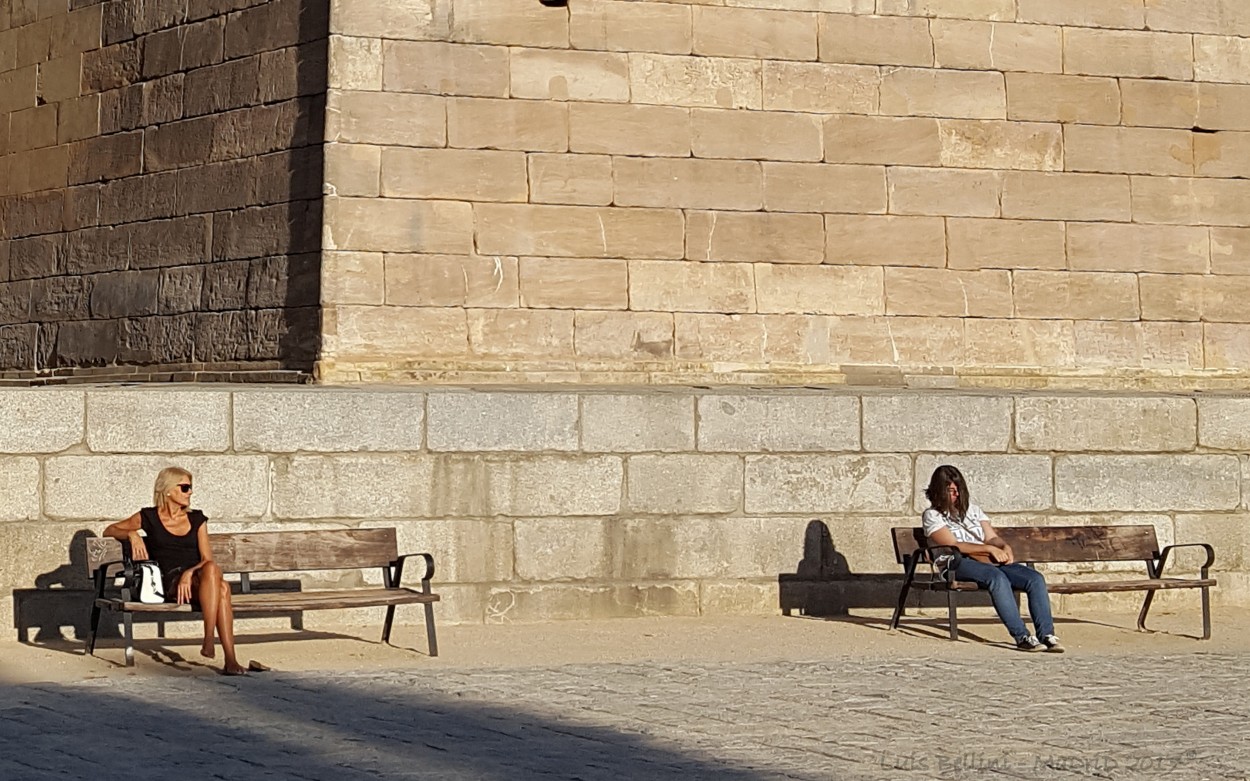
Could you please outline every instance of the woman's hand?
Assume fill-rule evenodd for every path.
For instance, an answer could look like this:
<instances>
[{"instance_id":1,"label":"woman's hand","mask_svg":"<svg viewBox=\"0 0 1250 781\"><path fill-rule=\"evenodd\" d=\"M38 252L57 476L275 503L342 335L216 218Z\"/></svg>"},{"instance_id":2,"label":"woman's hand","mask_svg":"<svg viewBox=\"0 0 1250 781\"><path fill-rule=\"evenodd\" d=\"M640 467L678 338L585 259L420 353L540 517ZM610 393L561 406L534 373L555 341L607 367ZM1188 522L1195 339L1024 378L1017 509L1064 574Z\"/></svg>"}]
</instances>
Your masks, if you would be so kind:
<instances>
[{"instance_id":1,"label":"woman's hand","mask_svg":"<svg viewBox=\"0 0 1250 781\"><path fill-rule=\"evenodd\" d=\"M177 590L177 605L190 604L192 596L192 587L193 571L189 570L182 573L178 579Z\"/></svg>"},{"instance_id":2,"label":"woman's hand","mask_svg":"<svg viewBox=\"0 0 1250 781\"><path fill-rule=\"evenodd\" d=\"M990 545L986 545L986 551L995 564L1006 564L1011 563L1012 558L1009 551Z\"/></svg>"},{"instance_id":3,"label":"woman's hand","mask_svg":"<svg viewBox=\"0 0 1250 781\"><path fill-rule=\"evenodd\" d=\"M131 548L131 554L132 560L139 561L148 559L148 553L143 538L138 531L132 531L126 536Z\"/></svg>"}]
</instances>

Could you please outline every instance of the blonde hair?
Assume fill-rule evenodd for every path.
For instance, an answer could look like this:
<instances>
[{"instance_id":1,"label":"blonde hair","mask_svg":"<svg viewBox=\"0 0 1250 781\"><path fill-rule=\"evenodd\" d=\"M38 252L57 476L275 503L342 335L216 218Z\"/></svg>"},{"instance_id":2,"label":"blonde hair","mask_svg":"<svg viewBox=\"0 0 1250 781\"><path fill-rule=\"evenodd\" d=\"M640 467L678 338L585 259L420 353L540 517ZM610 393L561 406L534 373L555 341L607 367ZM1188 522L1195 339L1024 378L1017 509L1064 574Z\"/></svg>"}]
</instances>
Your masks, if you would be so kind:
<instances>
[{"instance_id":1,"label":"blonde hair","mask_svg":"<svg viewBox=\"0 0 1250 781\"><path fill-rule=\"evenodd\" d=\"M184 478L189 482L192 478L192 473L180 467L168 467L161 470L157 475L154 486L154 507L159 509L171 489L182 482Z\"/></svg>"}]
</instances>

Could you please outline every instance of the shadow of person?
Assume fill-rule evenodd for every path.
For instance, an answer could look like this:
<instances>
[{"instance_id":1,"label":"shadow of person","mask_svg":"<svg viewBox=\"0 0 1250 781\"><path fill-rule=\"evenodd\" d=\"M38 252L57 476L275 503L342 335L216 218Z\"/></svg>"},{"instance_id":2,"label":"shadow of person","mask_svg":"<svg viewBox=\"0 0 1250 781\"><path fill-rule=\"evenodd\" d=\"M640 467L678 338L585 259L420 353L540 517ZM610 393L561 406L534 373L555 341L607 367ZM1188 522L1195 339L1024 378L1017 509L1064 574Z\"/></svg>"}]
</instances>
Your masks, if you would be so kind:
<instances>
[{"instance_id":1,"label":"shadow of person","mask_svg":"<svg viewBox=\"0 0 1250 781\"><path fill-rule=\"evenodd\" d=\"M803 616L846 618L850 608L869 608L876 609L892 607L902 582L901 573L859 573L852 571L846 556L837 550L829 527L823 520L813 519L805 527L802 558L793 573L782 573L778 575L780 605L783 615L791 615L795 609Z\"/></svg>"},{"instance_id":2,"label":"shadow of person","mask_svg":"<svg viewBox=\"0 0 1250 781\"><path fill-rule=\"evenodd\" d=\"M799 577L813 579L843 577L850 575L849 564L845 556L837 551L832 541L832 536L826 524L820 520L811 520L805 528L803 557L796 567L796 572Z\"/></svg>"},{"instance_id":3,"label":"shadow of person","mask_svg":"<svg viewBox=\"0 0 1250 781\"><path fill-rule=\"evenodd\" d=\"M89 530L80 530L74 534L67 547L68 562L35 577L34 588L13 589L15 627L20 642L31 643L31 629L35 630L34 643L56 646L70 640L84 640L89 632L89 617L93 594L87 570L86 540L97 536ZM108 635L117 633L115 622L101 628Z\"/></svg>"}]
</instances>

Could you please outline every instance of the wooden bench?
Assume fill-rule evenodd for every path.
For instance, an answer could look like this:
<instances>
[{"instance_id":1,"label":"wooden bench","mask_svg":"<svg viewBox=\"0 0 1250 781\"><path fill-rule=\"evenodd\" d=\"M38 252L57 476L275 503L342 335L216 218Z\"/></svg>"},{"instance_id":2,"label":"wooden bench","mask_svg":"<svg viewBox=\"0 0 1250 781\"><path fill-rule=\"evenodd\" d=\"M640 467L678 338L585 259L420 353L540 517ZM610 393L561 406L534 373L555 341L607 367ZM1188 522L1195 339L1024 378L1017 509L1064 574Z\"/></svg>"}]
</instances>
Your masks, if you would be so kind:
<instances>
[{"instance_id":1,"label":"wooden bench","mask_svg":"<svg viewBox=\"0 0 1250 781\"><path fill-rule=\"evenodd\" d=\"M1215 558L1212 546L1204 543L1170 545L1160 551L1154 527L1150 525L1120 525L1115 526L1047 527L995 527L1002 539L1011 546L1017 560L1026 564L1137 561L1144 562L1147 578L1119 580L1070 580L1048 583L1049 593L1056 594L1138 591L1146 592L1137 623L1138 630L1146 631L1145 621L1156 591L1167 589L1200 589L1203 630L1202 640L1211 637L1209 590L1218 584L1208 575ZM958 640L956 598L959 593L979 590L978 584L954 580L951 571L938 572L932 565L927 573L919 569L920 564L932 564L937 557L959 553L951 546L931 545L921 528L904 527L891 529L897 561L905 567L904 581L889 628L896 629L903 614L908 594L912 588L947 592L950 639ZM1195 547L1205 549L1206 558L1197 578L1163 577L1163 571L1173 549Z\"/></svg>"},{"instance_id":2,"label":"wooden bench","mask_svg":"<svg viewBox=\"0 0 1250 781\"><path fill-rule=\"evenodd\" d=\"M225 574L240 574L240 593L231 595L235 616L260 613L279 614L309 610L386 606L382 642L389 643L396 605L418 603L424 605L429 654L438 655L432 604L441 598L430 589L435 566L432 556L426 553L399 555L394 528L215 534L210 536L215 561ZM118 611L123 615L126 666L134 665L132 615L137 612L170 615L195 613L190 605L147 604L136 601L125 584L130 582L129 545L110 538L91 538L87 540L88 571L95 588L87 650L93 655L102 610ZM363 569L380 568L384 586L304 591L296 589L274 590L261 580L254 590L251 576L260 573ZM426 563L419 591L401 586L406 559L420 557ZM114 584L118 574L124 575L121 588Z\"/></svg>"}]
</instances>

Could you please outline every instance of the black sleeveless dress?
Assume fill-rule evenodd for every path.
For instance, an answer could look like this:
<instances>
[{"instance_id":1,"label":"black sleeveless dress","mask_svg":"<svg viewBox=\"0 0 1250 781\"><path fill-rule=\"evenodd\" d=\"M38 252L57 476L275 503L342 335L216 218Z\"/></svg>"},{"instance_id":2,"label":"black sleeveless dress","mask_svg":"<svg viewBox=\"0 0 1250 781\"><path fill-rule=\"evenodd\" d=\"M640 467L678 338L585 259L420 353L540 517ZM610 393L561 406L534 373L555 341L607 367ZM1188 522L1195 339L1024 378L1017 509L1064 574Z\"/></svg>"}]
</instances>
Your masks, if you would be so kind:
<instances>
[{"instance_id":1,"label":"black sleeveless dress","mask_svg":"<svg viewBox=\"0 0 1250 781\"><path fill-rule=\"evenodd\" d=\"M200 510L189 510L190 529L186 535L176 535L169 532L161 522L155 507L141 509L141 527L145 534L144 542L150 559L158 564L161 570L166 602L177 602L177 583L183 571L200 563L201 559L198 546L198 530L208 520Z\"/></svg>"}]
</instances>

